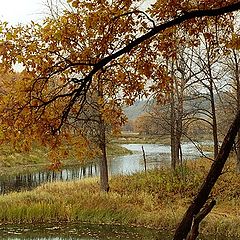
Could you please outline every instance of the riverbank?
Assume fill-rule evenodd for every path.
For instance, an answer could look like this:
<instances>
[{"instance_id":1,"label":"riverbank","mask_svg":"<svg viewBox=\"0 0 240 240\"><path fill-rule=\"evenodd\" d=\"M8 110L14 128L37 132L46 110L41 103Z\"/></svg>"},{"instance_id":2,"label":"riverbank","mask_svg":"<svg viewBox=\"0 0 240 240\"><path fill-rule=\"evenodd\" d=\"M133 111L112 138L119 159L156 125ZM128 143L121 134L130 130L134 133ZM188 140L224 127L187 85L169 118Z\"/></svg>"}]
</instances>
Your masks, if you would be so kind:
<instances>
[{"instance_id":1,"label":"riverbank","mask_svg":"<svg viewBox=\"0 0 240 240\"><path fill-rule=\"evenodd\" d=\"M35 171L44 170L50 166L51 162L49 159L47 149L43 147L37 147L28 152L18 152L14 151L11 147L5 146L0 146L0 176L7 175L15 175L18 173L33 172ZM115 143L110 143L107 148L107 152L108 156L118 156L130 154L133 152ZM85 165L90 163L94 161L93 159L83 162L75 158L70 156L70 157L63 161L62 163L64 167L74 166L79 165Z\"/></svg>"},{"instance_id":2,"label":"riverbank","mask_svg":"<svg viewBox=\"0 0 240 240\"><path fill-rule=\"evenodd\" d=\"M189 161L187 165L182 169L174 173L170 169L152 170L145 173L137 173L127 176L113 176L110 181L111 190L109 194L99 192L98 179L94 178L71 182L57 182L43 185L29 192L11 193L0 197L0 208L5 210L0 212L0 224L40 223L73 222L86 222L96 224L100 223L107 224L117 224L124 225L145 226L169 231L173 231L177 225L208 171L210 164L208 160L202 160L198 161ZM202 234L221 234L227 236L231 236L240 237L239 197L240 193L240 182L239 175L234 172L232 164L229 163L225 170L227 171L222 176L214 190L212 195L217 201L217 205L205 220L202 225L201 230Z\"/></svg>"},{"instance_id":3,"label":"riverbank","mask_svg":"<svg viewBox=\"0 0 240 240\"><path fill-rule=\"evenodd\" d=\"M139 133L129 132L122 132L121 135L117 136L111 140L113 141L111 142L118 144L160 144L169 145L170 143L170 136L166 135L165 136L151 135L140 135Z\"/></svg>"}]
</instances>

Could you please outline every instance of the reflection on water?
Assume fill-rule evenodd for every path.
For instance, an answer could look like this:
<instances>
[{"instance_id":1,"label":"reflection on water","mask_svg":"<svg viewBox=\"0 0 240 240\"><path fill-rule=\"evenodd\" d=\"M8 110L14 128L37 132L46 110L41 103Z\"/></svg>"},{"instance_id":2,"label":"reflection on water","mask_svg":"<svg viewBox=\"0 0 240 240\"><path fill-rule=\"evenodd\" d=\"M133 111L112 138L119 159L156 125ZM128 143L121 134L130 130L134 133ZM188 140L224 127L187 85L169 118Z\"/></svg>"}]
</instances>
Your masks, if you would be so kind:
<instances>
[{"instance_id":1,"label":"reflection on water","mask_svg":"<svg viewBox=\"0 0 240 240\"><path fill-rule=\"evenodd\" d=\"M96 164L91 164L87 166L77 166L65 169L63 169L60 171L52 171L48 170L48 169L37 172L29 173L24 173L18 174L14 176L8 176L0 177L0 194L4 194L11 191L19 191L25 189L31 189L38 186L39 185L46 182L61 181L67 181L77 179L81 179L83 178L97 176L99 172L99 170L97 164L95 163Z\"/></svg>"},{"instance_id":2,"label":"reflection on water","mask_svg":"<svg viewBox=\"0 0 240 240\"><path fill-rule=\"evenodd\" d=\"M131 155L123 156L114 158L109 160L109 168L110 174L130 174L135 172L144 170L144 164L142 152L142 147L143 145L146 156L147 164L147 169L158 168L162 166L170 165L171 158L170 153L171 150L169 145L153 144L122 144L122 146L132 151L134 153ZM191 159L195 159L201 157L201 155L198 151L193 143L183 143L182 146L183 160ZM205 155L210 155L210 152L204 152ZM212 143L207 143L210 144Z\"/></svg>"},{"instance_id":3,"label":"reflection on water","mask_svg":"<svg viewBox=\"0 0 240 240\"><path fill-rule=\"evenodd\" d=\"M94 225L86 224L80 223L82 224L71 224L55 226L48 225L42 226L35 225L23 226L4 226L0 227L0 239L5 240L117 240L121 239L136 240L168 240L172 239L172 233L155 230L146 228L108 225ZM237 240L237 238L222 236L200 236L199 239L206 240Z\"/></svg>"},{"instance_id":4,"label":"reflection on water","mask_svg":"<svg viewBox=\"0 0 240 240\"><path fill-rule=\"evenodd\" d=\"M169 240L173 238L166 232L159 232L159 231L142 228L135 228L118 226L94 225L87 225L85 224L77 225L72 225L58 226L44 226L46 227L30 225L32 226L13 227L1 226L0 229L0 239L7 240L98 240L114 240L125 239L134 240L138 239L149 240ZM0 179L0 190L2 194L13 190L20 190L24 188L32 188L44 182L50 182L58 180L65 181L76 179L81 179L87 177L95 176L99 174L99 169L97 164L92 164L88 166L74 167L57 172L44 171L25 174L20 174L13 177L5 178ZM121 173L126 174L138 171L142 171L144 169L141 149L142 144L128 144L123 146L133 151L132 155L110 158L109 161L109 170L110 174L117 174ZM147 167L150 168L160 167L164 164L169 164L170 160L170 147L156 144L144 144L147 161ZM185 144L183 148L184 159L199 157L199 153L189 144ZM201 237L202 240L234 240L234 238L229 238L221 236L215 236L211 237Z\"/></svg>"},{"instance_id":5,"label":"reflection on water","mask_svg":"<svg viewBox=\"0 0 240 240\"><path fill-rule=\"evenodd\" d=\"M0 239L17 240L80 240L96 240L94 239L104 240L108 239L110 240L125 239L134 240L138 239L155 240L170 240L170 237L167 232L163 233L158 231L144 228L138 228L118 226L108 225L89 225L83 224L79 225L75 224L70 225L54 226L47 226L43 227L41 226L23 226L22 228L18 227L0 227Z\"/></svg>"},{"instance_id":6,"label":"reflection on water","mask_svg":"<svg viewBox=\"0 0 240 240\"><path fill-rule=\"evenodd\" d=\"M48 170L36 172L14 175L16 176L10 176L0 177L0 193L4 194L11 191L19 191L25 189L31 189L41 184L46 182L61 181L66 181L80 179L88 177L99 176L99 169L98 164L94 163L87 166L76 166L63 169L60 171L56 172ZM146 154L147 164L147 169L157 168L170 163L170 146L162 145L158 144L123 144L123 147L125 147L133 152L133 154L125 156L110 157L108 160L109 162L109 175L124 174L130 174L135 172L144 170L144 165L142 153L142 145L143 145ZM182 145L182 148L184 159L192 159L200 156L200 155L192 143L187 143Z\"/></svg>"}]
</instances>

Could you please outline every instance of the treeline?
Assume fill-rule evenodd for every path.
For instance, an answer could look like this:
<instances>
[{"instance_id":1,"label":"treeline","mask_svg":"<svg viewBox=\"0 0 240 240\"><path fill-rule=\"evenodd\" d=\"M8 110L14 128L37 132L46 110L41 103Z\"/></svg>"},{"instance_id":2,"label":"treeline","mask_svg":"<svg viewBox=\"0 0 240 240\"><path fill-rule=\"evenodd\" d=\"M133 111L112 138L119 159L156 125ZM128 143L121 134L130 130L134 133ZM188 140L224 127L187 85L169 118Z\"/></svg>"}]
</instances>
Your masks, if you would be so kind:
<instances>
[{"instance_id":1,"label":"treeline","mask_svg":"<svg viewBox=\"0 0 240 240\"><path fill-rule=\"evenodd\" d=\"M179 45L176 52L174 59L162 59L165 63L171 76L171 84L172 90L170 94L163 96L160 94L161 98L159 102L155 99L159 97L157 92L147 102L143 113L135 119L124 126L124 130L129 130L138 132L145 135L153 135L157 136L170 135L173 152L172 161L176 160L176 164L180 163L181 143L182 139L191 138L189 139L198 140L204 136L212 140L214 144L214 158L218 154L220 142L226 134L229 125L240 108L240 94L239 63L240 59L239 50L235 48L235 45L230 45L226 37L230 31L228 26L223 26L216 21L210 26L208 25L198 38L193 40L198 42L196 47L192 42L185 46ZM240 161L239 138L235 144L237 155L237 164L238 172L240 169ZM183 38L188 38L183 33L176 30L175 40L179 42ZM237 41L235 34L231 37Z\"/></svg>"}]
</instances>

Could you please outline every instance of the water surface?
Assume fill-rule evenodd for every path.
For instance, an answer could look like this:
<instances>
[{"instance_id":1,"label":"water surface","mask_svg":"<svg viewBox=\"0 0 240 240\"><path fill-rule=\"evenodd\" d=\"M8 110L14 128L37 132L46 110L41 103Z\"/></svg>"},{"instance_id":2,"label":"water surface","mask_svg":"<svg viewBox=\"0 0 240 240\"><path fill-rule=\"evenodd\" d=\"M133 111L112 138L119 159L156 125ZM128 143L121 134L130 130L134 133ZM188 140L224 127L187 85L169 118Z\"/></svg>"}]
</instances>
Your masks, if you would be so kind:
<instances>
[{"instance_id":1,"label":"water surface","mask_svg":"<svg viewBox=\"0 0 240 240\"><path fill-rule=\"evenodd\" d=\"M97 163L96 163L85 166L73 166L64 168L60 171L56 172L57 171L44 170L24 173L13 175L0 176L0 193L3 194L7 193L11 191L20 191L26 189L32 189L37 186L41 184L46 182L61 181L67 181L76 180L88 177L99 176L99 167ZM147 169L158 168L164 165L170 165L170 146L166 145L156 144L123 144L122 146L132 151L134 154L123 156L109 157L108 161L109 169L109 175L124 174L131 174L135 172L142 171L144 170L144 164L142 150L142 145L146 155L147 164ZM201 155L192 143L186 143L182 145L183 159L192 159L200 157Z\"/></svg>"},{"instance_id":2,"label":"water surface","mask_svg":"<svg viewBox=\"0 0 240 240\"><path fill-rule=\"evenodd\" d=\"M23 226L4 226L0 227L0 239L7 240L117 240L121 239L136 240L171 240L172 238L173 232L170 233L146 228L138 227L115 226L113 225L101 225L79 224L67 224L55 226L49 225L42 226L35 225ZM200 236L199 239L204 240L237 240L237 238L215 235L217 236Z\"/></svg>"},{"instance_id":3,"label":"water surface","mask_svg":"<svg viewBox=\"0 0 240 240\"><path fill-rule=\"evenodd\" d=\"M97 240L95 239L104 240L108 239L111 240L127 239L132 240L140 239L153 240L161 239L164 240L171 240L170 236L166 233L161 232L145 228L139 228L118 226L108 225L99 225L77 224L68 224L70 225L50 226L44 226L46 227L38 226L32 226L0 227L0 238L6 240L4 239L13 240L54 240Z\"/></svg>"}]
</instances>

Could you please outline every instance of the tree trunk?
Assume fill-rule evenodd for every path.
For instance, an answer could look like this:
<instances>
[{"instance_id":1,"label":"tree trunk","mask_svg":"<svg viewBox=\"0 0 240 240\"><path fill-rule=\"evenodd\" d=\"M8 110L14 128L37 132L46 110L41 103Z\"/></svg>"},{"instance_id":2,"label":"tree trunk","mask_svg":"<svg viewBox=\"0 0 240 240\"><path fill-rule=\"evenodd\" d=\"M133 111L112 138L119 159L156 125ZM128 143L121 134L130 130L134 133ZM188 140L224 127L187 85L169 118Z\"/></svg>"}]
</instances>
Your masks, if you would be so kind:
<instances>
[{"instance_id":1,"label":"tree trunk","mask_svg":"<svg viewBox=\"0 0 240 240\"><path fill-rule=\"evenodd\" d=\"M227 159L232 148L237 134L240 129L240 112L239 110L223 141L222 145L218 154L207 176L198 193L194 199L192 203L187 210L181 222L176 230L173 240L184 240L190 232L194 217L199 213L205 204L208 199L210 193L217 180L221 174Z\"/></svg>"},{"instance_id":2,"label":"tree trunk","mask_svg":"<svg viewBox=\"0 0 240 240\"><path fill-rule=\"evenodd\" d=\"M237 146L237 172L240 173L240 131L238 131Z\"/></svg>"},{"instance_id":3,"label":"tree trunk","mask_svg":"<svg viewBox=\"0 0 240 240\"><path fill-rule=\"evenodd\" d=\"M100 161L99 165L100 169L100 187L101 191L107 192L109 191L108 166L106 148L107 143L106 138L106 124L101 111L103 108L102 104L100 104L98 105L99 113L99 123L98 121L99 127L99 134L98 139L99 147L101 151ZM98 82L98 97L102 100L104 99L103 86L102 80L99 77Z\"/></svg>"},{"instance_id":4,"label":"tree trunk","mask_svg":"<svg viewBox=\"0 0 240 240\"><path fill-rule=\"evenodd\" d=\"M176 157L177 165L178 165L182 164L181 147L181 142L183 131L183 89L184 89L182 85L178 91L177 97L178 98L177 102L178 101L176 112L177 112L176 125ZM182 83L184 80L184 78L182 78Z\"/></svg>"},{"instance_id":5,"label":"tree trunk","mask_svg":"<svg viewBox=\"0 0 240 240\"><path fill-rule=\"evenodd\" d=\"M100 164L100 185L101 191L107 192L109 191L108 174L108 165L107 161L106 144L106 131L104 121L103 121L100 116L100 137L99 142L101 151Z\"/></svg>"},{"instance_id":6,"label":"tree trunk","mask_svg":"<svg viewBox=\"0 0 240 240\"><path fill-rule=\"evenodd\" d=\"M237 111L240 111L240 85L239 68L239 60L237 56L237 54L235 50L233 50L234 57L235 71L236 88L237 104ZM237 159L236 166L237 172L239 172L240 174L240 129L238 132L237 145L236 143Z\"/></svg>"},{"instance_id":7,"label":"tree trunk","mask_svg":"<svg viewBox=\"0 0 240 240\"><path fill-rule=\"evenodd\" d=\"M174 171L176 168L177 163L176 158L177 158L176 151L176 128L176 122L175 105L174 93L172 90L171 97L171 129L171 167Z\"/></svg>"},{"instance_id":8,"label":"tree trunk","mask_svg":"<svg viewBox=\"0 0 240 240\"><path fill-rule=\"evenodd\" d=\"M210 43L208 47L207 40L206 42L207 58L207 62L209 78L209 86L208 88L210 96L210 100L212 116L212 130L214 145L214 157L215 159L217 155L219 150L218 141L218 133L217 122L216 111L214 93L214 80L212 70L211 55L210 53L211 45Z\"/></svg>"},{"instance_id":9,"label":"tree trunk","mask_svg":"<svg viewBox=\"0 0 240 240\"><path fill-rule=\"evenodd\" d=\"M212 119L212 130L213 134L214 148L214 157L215 159L218 154L219 149L218 144L218 135L217 122L216 113L215 102L212 83L211 81L210 94L211 103Z\"/></svg>"},{"instance_id":10,"label":"tree trunk","mask_svg":"<svg viewBox=\"0 0 240 240\"><path fill-rule=\"evenodd\" d=\"M206 204L202 210L194 217L194 220L192 225L191 230L188 235L186 240L193 240L197 239L197 238L199 234L199 227L201 222L210 212L214 206L215 206L216 202L215 200L212 200L210 204Z\"/></svg>"}]
</instances>

